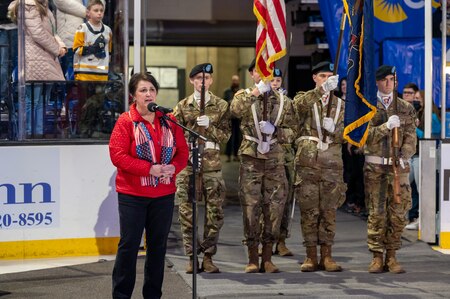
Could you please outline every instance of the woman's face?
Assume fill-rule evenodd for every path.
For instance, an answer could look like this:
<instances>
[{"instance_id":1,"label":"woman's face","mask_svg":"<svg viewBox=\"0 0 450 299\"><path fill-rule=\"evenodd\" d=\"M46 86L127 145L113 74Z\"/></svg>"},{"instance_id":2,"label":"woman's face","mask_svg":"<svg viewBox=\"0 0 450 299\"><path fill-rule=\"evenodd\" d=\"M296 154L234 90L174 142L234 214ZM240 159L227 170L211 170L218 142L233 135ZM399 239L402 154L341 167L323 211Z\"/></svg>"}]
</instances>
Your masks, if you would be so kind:
<instances>
[{"instance_id":1,"label":"woman's face","mask_svg":"<svg viewBox=\"0 0 450 299\"><path fill-rule=\"evenodd\" d=\"M347 79L346 81L345 79L341 81L341 92L344 94L346 94L347 90Z\"/></svg>"},{"instance_id":2,"label":"woman's face","mask_svg":"<svg viewBox=\"0 0 450 299\"><path fill-rule=\"evenodd\" d=\"M156 102L157 91L155 87L151 82L142 80L138 82L135 94L133 95L135 100L138 111L147 111L147 107L149 103Z\"/></svg>"}]
</instances>

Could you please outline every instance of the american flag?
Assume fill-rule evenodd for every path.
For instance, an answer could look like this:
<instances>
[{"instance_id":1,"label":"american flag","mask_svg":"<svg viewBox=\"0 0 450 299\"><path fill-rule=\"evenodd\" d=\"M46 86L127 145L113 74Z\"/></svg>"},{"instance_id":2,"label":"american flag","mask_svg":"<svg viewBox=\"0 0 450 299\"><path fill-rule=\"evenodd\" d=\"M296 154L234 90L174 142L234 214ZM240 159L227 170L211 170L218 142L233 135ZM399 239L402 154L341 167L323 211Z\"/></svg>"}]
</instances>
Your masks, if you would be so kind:
<instances>
[{"instance_id":1,"label":"american flag","mask_svg":"<svg viewBox=\"0 0 450 299\"><path fill-rule=\"evenodd\" d=\"M271 80L275 61L278 60L286 54L286 19L285 4L284 0L254 0L253 11L257 19L256 48L256 69L264 81Z\"/></svg>"},{"instance_id":2,"label":"american flag","mask_svg":"<svg viewBox=\"0 0 450 299\"><path fill-rule=\"evenodd\" d=\"M152 138L148 131L145 127L145 124L141 122L142 123L135 123L135 132L134 130L136 145L136 150L138 157L149 162L154 163L155 154L155 150L153 142L151 142ZM158 182L158 178L151 176L143 176L140 178L142 186L156 186Z\"/></svg>"}]
</instances>

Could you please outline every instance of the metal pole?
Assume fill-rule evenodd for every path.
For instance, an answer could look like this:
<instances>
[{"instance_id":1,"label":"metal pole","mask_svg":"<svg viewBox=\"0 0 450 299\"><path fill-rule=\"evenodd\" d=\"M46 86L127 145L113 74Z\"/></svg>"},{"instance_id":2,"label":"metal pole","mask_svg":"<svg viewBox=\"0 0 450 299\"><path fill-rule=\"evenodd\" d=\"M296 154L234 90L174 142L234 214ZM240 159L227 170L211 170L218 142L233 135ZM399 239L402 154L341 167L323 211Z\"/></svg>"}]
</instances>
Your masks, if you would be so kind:
<instances>
[{"instance_id":1,"label":"metal pole","mask_svg":"<svg viewBox=\"0 0 450 299\"><path fill-rule=\"evenodd\" d=\"M447 41L446 37L447 25L447 0L442 0L442 28L441 32L442 40L442 53L441 57L442 61L441 68L441 75L442 73L441 80L441 139L446 139L446 88L447 76L446 72L447 60Z\"/></svg>"},{"instance_id":2,"label":"metal pole","mask_svg":"<svg viewBox=\"0 0 450 299\"><path fill-rule=\"evenodd\" d=\"M122 17L124 24L123 38L124 56L124 67L123 71L124 77L123 75L124 81L124 111L128 111L129 107L129 91L128 87L129 77L129 25L129 1L125 0L122 13Z\"/></svg>"},{"instance_id":3,"label":"metal pole","mask_svg":"<svg viewBox=\"0 0 450 299\"><path fill-rule=\"evenodd\" d=\"M433 59L432 54L432 5L431 0L425 0L425 40L425 66L424 70L425 80L425 93L424 104L425 108L424 115L424 136L427 140L431 135L431 116L433 96L432 92L433 88L433 68L432 63Z\"/></svg>"},{"instance_id":4,"label":"metal pole","mask_svg":"<svg viewBox=\"0 0 450 299\"><path fill-rule=\"evenodd\" d=\"M25 102L26 90L25 81L26 83L25 72L25 20L24 16L25 12L25 0L19 0L18 19L18 105L18 130L17 139L21 141L26 139L26 107Z\"/></svg>"},{"instance_id":5,"label":"metal pole","mask_svg":"<svg viewBox=\"0 0 450 299\"><path fill-rule=\"evenodd\" d=\"M141 0L134 0L134 30L133 35L134 57L134 73L140 72L141 62L140 47L141 49Z\"/></svg>"}]
</instances>

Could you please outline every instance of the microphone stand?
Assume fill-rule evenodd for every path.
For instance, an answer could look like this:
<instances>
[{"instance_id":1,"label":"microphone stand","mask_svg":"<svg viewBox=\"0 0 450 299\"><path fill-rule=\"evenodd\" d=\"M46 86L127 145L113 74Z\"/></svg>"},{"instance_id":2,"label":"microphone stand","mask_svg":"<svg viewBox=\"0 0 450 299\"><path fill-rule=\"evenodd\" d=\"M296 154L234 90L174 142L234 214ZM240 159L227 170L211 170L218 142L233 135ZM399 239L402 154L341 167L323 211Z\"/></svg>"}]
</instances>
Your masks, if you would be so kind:
<instances>
[{"instance_id":1,"label":"microphone stand","mask_svg":"<svg viewBox=\"0 0 450 299\"><path fill-rule=\"evenodd\" d=\"M163 119L167 120L171 122L189 132L189 141L192 145L191 152L192 150L192 172L190 188L190 197L192 200L192 208L193 212L192 217L192 241L193 259L193 263L192 286L193 294L192 298L195 299L197 298L197 282L196 278L198 272L197 265L197 216L196 207L197 203L196 198L195 185L196 175L199 171L199 151L198 144L197 140L200 139L206 142L207 138L194 131L179 123L175 121L165 114L163 112Z\"/></svg>"}]
</instances>

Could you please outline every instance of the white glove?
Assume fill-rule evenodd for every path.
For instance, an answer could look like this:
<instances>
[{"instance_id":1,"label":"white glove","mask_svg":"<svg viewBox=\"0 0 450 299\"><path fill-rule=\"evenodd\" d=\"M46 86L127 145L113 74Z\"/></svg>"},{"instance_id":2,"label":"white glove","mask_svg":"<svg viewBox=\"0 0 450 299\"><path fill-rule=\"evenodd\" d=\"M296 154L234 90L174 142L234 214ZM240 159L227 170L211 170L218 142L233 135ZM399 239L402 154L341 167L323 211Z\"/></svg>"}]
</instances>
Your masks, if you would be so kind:
<instances>
[{"instance_id":1,"label":"white glove","mask_svg":"<svg viewBox=\"0 0 450 299\"><path fill-rule=\"evenodd\" d=\"M387 124L387 128L390 130L394 129L392 128L400 127L400 120L398 116L397 115L394 115L390 116L386 124Z\"/></svg>"},{"instance_id":2,"label":"white glove","mask_svg":"<svg viewBox=\"0 0 450 299\"><path fill-rule=\"evenodd\" d=\"M209 127L210 121L208 116L207 115L203 115L198 117L197 118L197 125L200 126L205 127L206 130Z\"/></svg>"},{"instance_id":3,"label":"white glove","mask_svg":"<svg viewBox=\"0 0 450 299\"><path fill-rule=\"evenodd\" d=\"M260 131L265 134L273 134L273 133L275 130L275 128L270 122L266 121L259 121Z\"/></svg>"},{"instance_id":4,"label":"white glove","mask_svg":"<svg viewBox=\"0 0 450 299\"><path fill-rule=\"evenodd\" d=\"M264 93L269 91L271 90L271 86L270 83L266 83L262 80L260 80L260 82L256 84L256 86L258 90L261 93L259 94L264 94Z\"/></svg>"},{"instance_id":5,"label":"white glove","mask_svg":"<svg viewBox=\"0 0 450 299\"><path fill-rule=\"evenodd\" d=\"M335 90L337 88L339 80L339 75L333 75L335 76L330 76L322 85L322 89L323 89L325 93Z\"/></svg>"},{"instance_id":6,"label":"white glove","mask_svg":"<svg viewBox=\"0 0 450 299\"><path fill-rule=\"evenodd\" d=\"M333 119L328 117L324 117L323 122L323 128L328 131L328 132L333 133L335 129L335 125Z\"/></svg>"}]
</instances>

